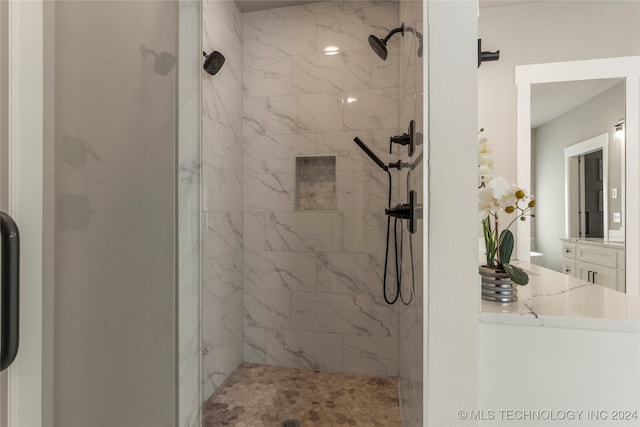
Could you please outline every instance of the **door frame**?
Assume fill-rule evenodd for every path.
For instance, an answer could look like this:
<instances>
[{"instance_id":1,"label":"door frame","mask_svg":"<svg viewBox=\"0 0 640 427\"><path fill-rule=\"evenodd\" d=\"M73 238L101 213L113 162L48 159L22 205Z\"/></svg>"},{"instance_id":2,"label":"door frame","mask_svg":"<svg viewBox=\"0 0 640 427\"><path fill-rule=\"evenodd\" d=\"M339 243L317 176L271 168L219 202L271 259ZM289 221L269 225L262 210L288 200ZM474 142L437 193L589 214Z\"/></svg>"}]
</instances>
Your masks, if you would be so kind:
<instances>
[{"instance_id":1,"label":"door frame","mask_svg":"<svg viewBox=\"0 0 640 427\"><path fill-rule=\"evenodd\" d=\"M42 287L43 275L43 82L44 75L43 56L43 0L12 0L7 3L6 18L8 29L7 48L8 70L8 112L7 163L8 212L18 224L21 234L20 342L18 354L12 366L7 369L7 427L29 426L42 427L43 297Z\"/></svg>"}]
</instances>

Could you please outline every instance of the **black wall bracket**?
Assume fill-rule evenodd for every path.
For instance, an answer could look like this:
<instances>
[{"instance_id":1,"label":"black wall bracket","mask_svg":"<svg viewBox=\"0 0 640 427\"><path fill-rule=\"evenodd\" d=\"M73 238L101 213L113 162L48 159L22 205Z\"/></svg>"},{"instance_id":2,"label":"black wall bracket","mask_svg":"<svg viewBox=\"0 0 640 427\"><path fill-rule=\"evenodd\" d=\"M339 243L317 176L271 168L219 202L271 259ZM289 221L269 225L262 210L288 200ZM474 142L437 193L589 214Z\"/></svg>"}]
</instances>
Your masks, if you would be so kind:
<instances>
[{"instance_id":1,"label":"black wall bracket","mask_svg":"<svg viewBox=\"0 0 640 427\"><path fill-rule=\"evenodd\" d=\"M477 48L478 56L477 61L479 68L482 62L491 61L495 61L499 60L500 55L500 51L498 50L494 52L486 51L482 51L481 43L481 39L477 39Z\"/></svg>"}]
</instances>

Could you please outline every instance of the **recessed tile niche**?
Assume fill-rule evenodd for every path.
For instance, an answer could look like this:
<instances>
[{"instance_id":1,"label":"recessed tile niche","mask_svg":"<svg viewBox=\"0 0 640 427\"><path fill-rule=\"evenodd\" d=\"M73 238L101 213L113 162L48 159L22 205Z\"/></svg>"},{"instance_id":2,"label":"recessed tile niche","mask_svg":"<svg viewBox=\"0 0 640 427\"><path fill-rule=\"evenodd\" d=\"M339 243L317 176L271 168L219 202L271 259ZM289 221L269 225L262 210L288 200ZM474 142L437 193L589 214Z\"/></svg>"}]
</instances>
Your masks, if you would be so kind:
<instances>
[{"instance_id":1,"label":"recessed tile niche","mask_svg":"<svg viewBox=\"0 0 640 427\"><path fill-rule=\"evenodd\" d=\"M296 210L336 210L336 156L315 156L313 157L296 157Z\"/></svg>"}]
</instances>

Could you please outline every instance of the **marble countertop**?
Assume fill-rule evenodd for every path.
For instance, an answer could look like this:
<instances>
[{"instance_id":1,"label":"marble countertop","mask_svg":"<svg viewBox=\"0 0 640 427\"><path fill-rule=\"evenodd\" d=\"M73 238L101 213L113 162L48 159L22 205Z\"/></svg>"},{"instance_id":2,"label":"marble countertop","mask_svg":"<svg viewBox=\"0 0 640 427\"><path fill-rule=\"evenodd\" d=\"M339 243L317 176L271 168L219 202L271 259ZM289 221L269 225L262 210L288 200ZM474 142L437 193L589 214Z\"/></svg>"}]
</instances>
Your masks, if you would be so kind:
<instances>
[{"instance_id":1,"label":"marble countertop","mask_svg":"<svg viewBox=\"0 0 640 427\"><path fill-rule=\"evenodd\" d=\"M604 239L588 238L563 238L559 240L569 243L576 243L609 246L617 248L624 249L625 245L624 241L609 240L605 241Z\"/></svg>"},{"instance_id":2,"label":"marble countertop","mask_svg":"<svg viewBox=\"0 0 640 427\"><path fill-rule=\"evenodd\" d=\"M518 287L518 301L514 303L498 303L481 300L480 323L484 323L596 330L640 333L640 298L631 296L535 265L523 262L516 263L529 274L530 280L528 285Z\"/></svg>"}]
</instances>

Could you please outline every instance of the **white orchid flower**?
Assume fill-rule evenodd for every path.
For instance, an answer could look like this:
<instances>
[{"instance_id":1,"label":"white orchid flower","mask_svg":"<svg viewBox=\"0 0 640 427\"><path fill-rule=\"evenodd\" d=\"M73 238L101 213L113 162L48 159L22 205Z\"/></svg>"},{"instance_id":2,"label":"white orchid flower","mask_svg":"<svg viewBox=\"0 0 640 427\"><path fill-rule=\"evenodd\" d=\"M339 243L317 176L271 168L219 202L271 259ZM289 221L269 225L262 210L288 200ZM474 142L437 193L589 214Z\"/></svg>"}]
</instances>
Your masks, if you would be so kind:
<instances>
[{"instance_id":1,"label":"white orchid flower","mask_svg":"<svg viewBox=\"0 0 640 427\"><path fill-rule=\"evenodd\" d=\"M489 184L489 188L493 189L493 195L497 202L499 206L503 208L509 206L511 206L515 204L517 200L514 189L510 182L506 179L499 176L495 176Z\"/></svg>"}]
</instances>

